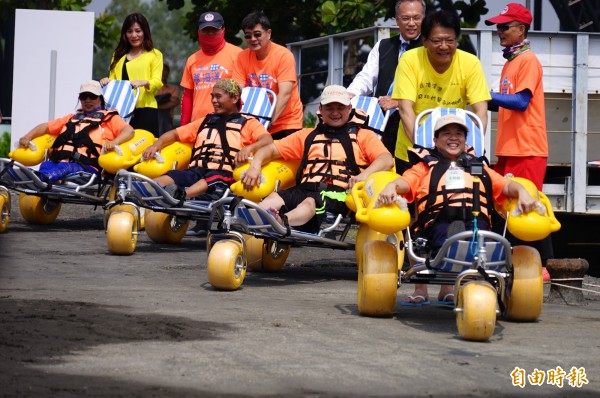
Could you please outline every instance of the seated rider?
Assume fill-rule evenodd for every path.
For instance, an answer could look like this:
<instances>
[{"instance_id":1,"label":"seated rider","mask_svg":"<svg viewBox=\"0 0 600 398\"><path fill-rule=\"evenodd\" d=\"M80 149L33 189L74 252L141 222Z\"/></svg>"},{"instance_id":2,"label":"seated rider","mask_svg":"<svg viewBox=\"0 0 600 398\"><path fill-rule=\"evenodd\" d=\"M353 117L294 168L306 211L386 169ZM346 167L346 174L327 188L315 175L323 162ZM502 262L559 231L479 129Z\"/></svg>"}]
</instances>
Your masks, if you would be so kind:
<instances>
[{"instance_id":1,"label":"seated rider","mask_svg":"<svg viewBox=\"0 0 600 398\"><path fill-rule=\"evenodd\" d=\"M271 160L279 158L301 160L296 177L296 186L279 192L274 192L267 196L260 204L263 208L269 209L278 220L280 214L285 215L288 225L307 232L317 232L327 211L340 214L346 214L348 210L344 202L346 190L350 189L357 182L366 180L372 172L392 169L394 164L392 156L372 130L361 128L364 121L355 122L351 120L355 113L350 104L350 97L344 86L332 85L324 89L319 107L322 121L316 128L304 128L257 151L248 170L242 179L245 188L249 190L260 184L261 166Z\"/></svg>"},{"instance_id":2,"label":"seated rider","mask_svg":"<svg viewBox=\"0 0 600 398\"><path fill-rule=\"evenodd\" d=\"M100 169L98 158L101 153L110 151L117 145L134 138L134 129L120 117L117 111L107 110L100 83L96 81L87 81L81 84L78 98L82 108L74 114L70 114L60 118L40 124L19 139L20 146L27 147L32 139L46 134L57 135L51 149L50 161L41 162L39 172L44 180L51 182L58 181L71 174L82 171L93 173L98 173Z\"/></svg>"},{"instance_id":3,"label":"seated rider","mask_svg":"<svg viewBox=\"0 0 600 398\"><path fill-rule=\"evenodd\" d=\"M391 182L380 192L379 201L384 204L393 204L398 195L403 195L409 202L416 201L418 216L412 227L416 235L427 238L433 254L441 247L448 235L449 224L460 220L466 228L473 229L473 197L474 175L480 176L479 193L480 212L476 222L479 230L490 230L491 215L494 210L494 201L501 203L508 197L518 199L518 206L521 212L526 213L536 208L536 202L523 186L500 175L484 164L484 158L476 158L472 147L466 148L466 137L468 130L463 118L451 114L440 117L434 126L434 148L424 148L416 145L408 151L413 167L404 172L402 176ZM414 294L403 301L404 305L418 305L428 303L427 285L416 284ZM442 285L438 297L439 302L450 302L454 299L452 285Z\"/></svg>"},{"instance_id":4,"label":"seated rider","mask_svg":"<svg viewBox=\"0 0 600 398\"><path fill-rule=\"evenodd\" d=\"M154 180L179 199L191 198L207 192L211 193L219 185L233 183L233 169L242 163L246 162L251 154L259 148L272 142L272 138L265 128L256 118L239 114L241 107L241 88L233 79L221 79L213 86L211 97L214 112L191 123L166 132L152 145L143 152L143 159L152 159L161 148L177 141L194 144L189 167L184 170L171 170Z\"/></svg>"}]
</instances>

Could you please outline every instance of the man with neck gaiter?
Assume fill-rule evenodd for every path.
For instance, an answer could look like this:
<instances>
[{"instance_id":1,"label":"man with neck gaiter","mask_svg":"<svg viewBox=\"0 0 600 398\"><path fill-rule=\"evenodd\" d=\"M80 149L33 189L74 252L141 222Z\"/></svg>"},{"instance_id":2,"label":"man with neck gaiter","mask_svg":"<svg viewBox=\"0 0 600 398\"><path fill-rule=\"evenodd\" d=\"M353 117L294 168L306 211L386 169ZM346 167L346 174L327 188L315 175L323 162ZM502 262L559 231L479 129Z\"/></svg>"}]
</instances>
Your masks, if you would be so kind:
<instances>
[{"instance_id":1,"label":"man with neck gaiter","mask_svg":"<svg viewBox=\"0 0 600 398\"><path fill-rule=\"evenodd\" d=\"M225 31L223 18L219 13L210 11L200 15L198 27L198 41L201 48L187 59L180 85L184 88L181 109L181 126L204 117L214 111L211 102L211 95L214 84L221 79L232 77L233 66L241 49L225 41Z\"/></svg>"},{"instance_id":2,"label":"man with neck gaiter","mask_svg":"<svg viewBox=\"0 0 600 398\"><path fill-rule=\"evenodd\" d=\"M548 143L546 127L542 65L532 50L527 36L532 20L532 15L526 7L516 3L509 3L499 15L484 21L488 25L495 24L500 43L504 47L503 56L507 60L502 71L498 93L491 93L492 98L487 107L493 111L498 111L498 120L496 144L496 153L498 161L493 169L503 175L509 174L531 180L541 192L545 175L548 155ZM543 266L544 281L549 281L549 275L545 268L546 260L553 257L552 243L549 236L544 241L528 243L539 249ZM519 244L516 238L510 241L514 244Z\"/></svg>"}]
</instances>

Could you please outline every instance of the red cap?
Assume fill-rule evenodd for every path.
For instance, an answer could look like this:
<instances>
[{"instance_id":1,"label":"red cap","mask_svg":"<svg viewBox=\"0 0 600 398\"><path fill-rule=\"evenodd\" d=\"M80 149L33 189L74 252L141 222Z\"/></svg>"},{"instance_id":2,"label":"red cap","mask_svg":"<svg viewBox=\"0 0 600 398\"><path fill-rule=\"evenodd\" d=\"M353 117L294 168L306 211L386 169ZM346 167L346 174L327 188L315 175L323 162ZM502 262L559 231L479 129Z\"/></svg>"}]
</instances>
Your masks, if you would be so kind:
<instances>
[{"instance_id":1,"label":"red cap","mask_svg":"<svg viewBox=\"0 0 600 398\"><path fill-rule=\"evenodd\" d=\"M527 8L520 4L516 3L508 3L499 15L489 19L485 20L485 24L488 25L508 23L514 21L520 22L531 26L532 20L532 16L530 12Z\"/></svg>"}]
</instances>

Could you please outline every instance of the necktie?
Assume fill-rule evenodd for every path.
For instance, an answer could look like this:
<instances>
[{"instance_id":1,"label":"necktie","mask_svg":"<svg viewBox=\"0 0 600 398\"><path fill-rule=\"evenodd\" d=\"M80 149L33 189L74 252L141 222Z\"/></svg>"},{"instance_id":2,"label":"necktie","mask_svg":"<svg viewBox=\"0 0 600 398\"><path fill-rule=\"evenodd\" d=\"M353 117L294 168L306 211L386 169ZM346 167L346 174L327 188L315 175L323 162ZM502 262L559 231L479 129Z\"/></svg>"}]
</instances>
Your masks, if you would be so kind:
<instances>
[{"instance_id":1,"label":"necktie","mask_svg":"<svg viewBox=\"0 0 600 398\"><path fill-rule=\"evenodd\" d=\"M404 41L402 42L401 43L401 48L399 54L399 59L402 55L406 50L408 46L409 42L405 41ZM394 82L393 81L388 90L388 96L391 96L393 89Z\"/></svg>"},{"instance_id":2,"label":"necktie","mask_svg":"<svg viewBox=\"0 0 600 398\"><path fill-rule=\"evenodd\" d=\"M400 57L407 49L409 43L406 41L401 43L401 50L399 56Z\"/></svg>"}]
</instances>

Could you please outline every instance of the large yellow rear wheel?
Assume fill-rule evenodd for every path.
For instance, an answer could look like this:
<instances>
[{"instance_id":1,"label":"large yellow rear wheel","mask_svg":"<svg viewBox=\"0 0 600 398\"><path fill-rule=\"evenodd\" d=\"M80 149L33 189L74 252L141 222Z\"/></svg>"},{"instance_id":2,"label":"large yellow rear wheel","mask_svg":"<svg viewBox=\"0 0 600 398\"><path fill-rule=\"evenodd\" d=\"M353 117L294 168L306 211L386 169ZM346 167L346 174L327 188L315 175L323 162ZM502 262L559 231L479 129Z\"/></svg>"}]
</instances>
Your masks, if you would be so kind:
<instances>
[{"instance_id":1,"label":"large yellow rear wheel","mask_svg":"<svg viewBox=\"0 0 600 398\"><path fill-rule=\"evenodd\" d=\"M22 217L28 222L34 224L51 224L57 217L61 208L61 203L57 202L49 201L46 197L42 197L20 193L19 200L19 206Z\"/></svg>"},{"instance_id":2,"label":"large yellow rear wheel","mask_svg":"<svg viewBox=\"0 0 600 398\"><path fill-rule=\"evenodd\" d=\"M284 265L289 254L290 249L290 245L282 245L274 241L272 241L256 238L250 235L244 235L246 246L246 256L248 268L254 271L270 271L272 272L280 270Z\"/></svg>"},{"instance_id":3,"label":"large yellow rear wheel","mask_svg":"<svg viewBox=\"0 0 600 398\"><path fill-rule=\"evenodd\" d=\"M495 328L496 319L497 297L497 292L489 282L481 281L471 281L460 287L458 294L456 312L457 326L459 335L466 340L477 341L487 341L493 333Z\"/></svg>"},{"instance_id":4,"label":"large yellow rear wheel","mask_svg":"<svg viewBox=\"0 0 600 398\"><path fill-rule=\"evenodd\" d=\"M267 240L263 246L262 255L262 265L264 270L271 271L277 271L281 269L284 265L286 261L290 251L290 246L281 244L276 242Z\"/></svg>"},{"instance_id":5,"label":"large yellow rear wheel","mask_svg":"<svg viewBox=\"0 0 600 398\"><path fill-rule=\"evenodd\" d=\"M121 255L128 255L133 253L135 249L137 241L137 223L134 214L124 211L118 211L114 212L111 212L108 219L106 234L108 247L111 253Z\"/></svg>"},{"instance_id":6,"label":"large yellow rear wheel","mask_svg":"<svg viewBox=\"0 0 600 398\"><path fill-rule=\"evenodd\" d=\"M184 237L189 225L189 221L187 219L185 222L181 223L177 221L176 216L165 213L148 210L145 213L145 229L147 234L154 242L161 243L179 243Z\"/></svg>"},{"instance_id":7,"label":"large yellow rear wheel","mask_svg":"<svg viewBox=\"0 0 600 398\"><path fill-rule=\"evenodd\" d=\"M251 270L255 271L259 271L263 270L263 263L262 256L264 243L264 239L255 238L254 236L250 235L244 235L245 242L246 246L246 253L247 265Z\"/></svg>"},{"instance_id":8,"label":"large yellow rear wheel","mask_svg":"<svg viewBox=\"0 0 600 398\"><path fill-rule=\"evenodd\" d=\"M372 316L388 316L392 314L395 308L398 281L397 258L396 248L390 243L378 240L366 242L362 255L361 267L359 267L357 300L359 313L363 315Z\"/></svg>"},{"instance_id":9,"label":"large yellow rear wheel","mask_svg":"<svg viewBox=\"0 0 600 398\"><path fill-rule=\"evenodd\" d=\"M513 260L513 272L512 279L508 284L506 292L506 318L515 321L535 321L540 315L542 310L543 296L543 281L540 255L536 249L528 246L515 246L513 249L512 262Z\"/></svg>"},{"instance_id":10,"label":"large yellow rear wheel","mask_svg":"<svg viewBox=\"0 0 600 398\"><path fill-rule=\"evenodd\" d=\"M207 267L209 283L216 289L230 291L238 289L241 285L245 277L246 269L244 262L242 249L242 243L231 240L222 240L215 243L212 247L208 255Z\"/></svg>"},{"instance_id":11,"label":"large yellow rear wheel","mask_svg":"<svg viewBox=\"0 0 600 398\"><path fill-rule=\"evenodd\" d=\"M4 233L7 229L10 218L9 209L9 197L4 194L5 193L0 192L0 233Z\"/></svg>"}]
</instances>

